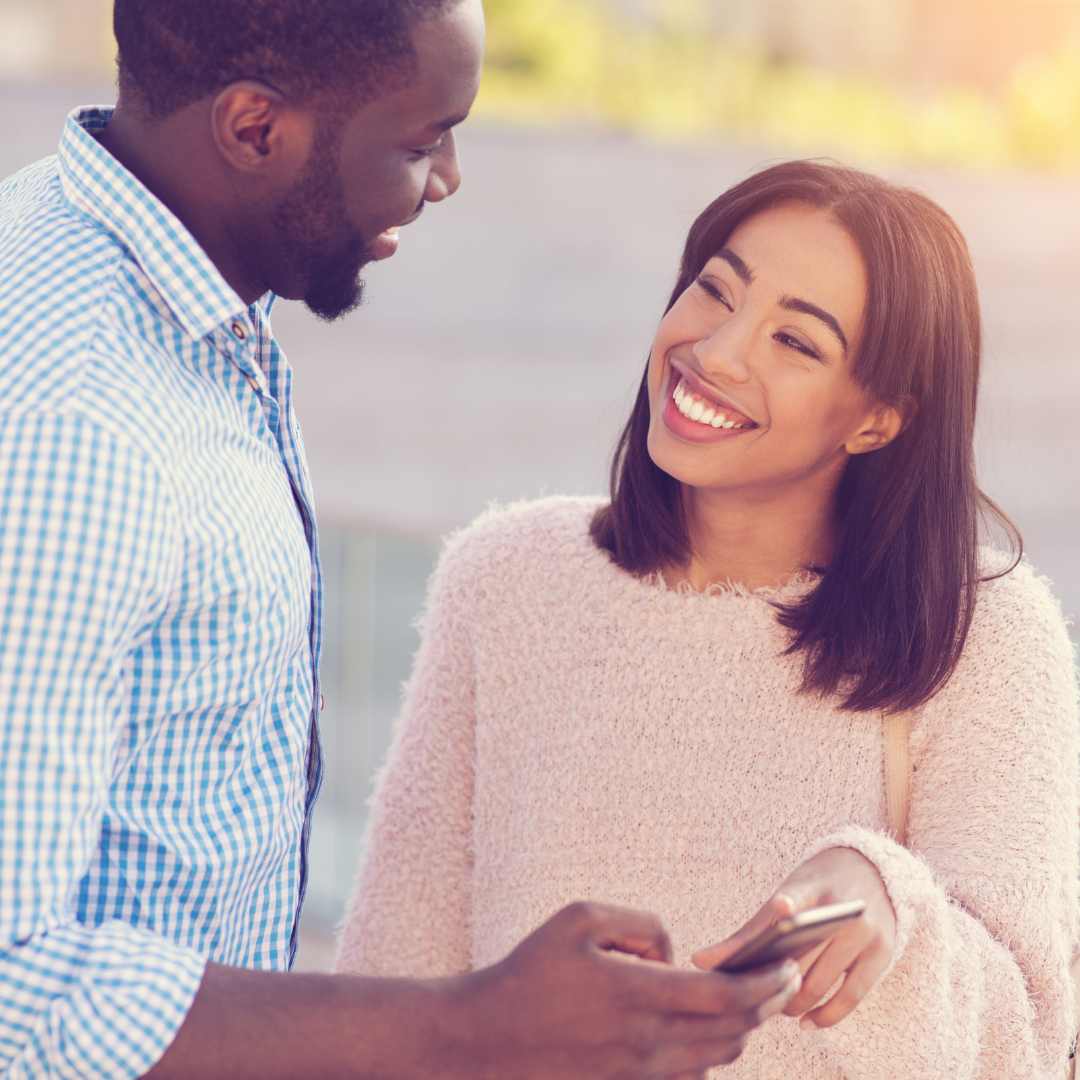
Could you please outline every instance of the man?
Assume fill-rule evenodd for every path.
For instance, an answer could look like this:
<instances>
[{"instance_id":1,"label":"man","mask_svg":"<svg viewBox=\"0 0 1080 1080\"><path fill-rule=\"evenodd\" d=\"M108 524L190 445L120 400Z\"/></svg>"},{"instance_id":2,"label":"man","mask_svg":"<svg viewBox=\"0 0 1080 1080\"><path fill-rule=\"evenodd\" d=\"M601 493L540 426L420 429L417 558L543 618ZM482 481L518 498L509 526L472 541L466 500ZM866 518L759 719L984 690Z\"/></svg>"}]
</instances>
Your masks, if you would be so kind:
<instances>
[{"instance_id":1,"label":"man","mask_svg":"<svg viewBox=\"0 0 1080 1080\"><path fill-rule=\"evenodd\" d=\"M58 155L21 172L0 187L0 586L4 603L0 637L0 1076L121 1078L484 1077L689 1077L738 1055L747 1030L785 1006L799 981L788 965L739 978L673 970L663 929L648 915L580 904L561 912L496 967L446 980L388 980L289 974L306 877L306 840L321 769L316 718L321 590L310 485L291 401L291 374L268 326L273 294L302 300L319 316L335 319L360 301L360 267L395 250L396 230L459 186L453 129L467 115L478 85L484 26L477 0L116 0L121 95L116 110L78 109L68 121Z\"/></svg>"}]
</instances>

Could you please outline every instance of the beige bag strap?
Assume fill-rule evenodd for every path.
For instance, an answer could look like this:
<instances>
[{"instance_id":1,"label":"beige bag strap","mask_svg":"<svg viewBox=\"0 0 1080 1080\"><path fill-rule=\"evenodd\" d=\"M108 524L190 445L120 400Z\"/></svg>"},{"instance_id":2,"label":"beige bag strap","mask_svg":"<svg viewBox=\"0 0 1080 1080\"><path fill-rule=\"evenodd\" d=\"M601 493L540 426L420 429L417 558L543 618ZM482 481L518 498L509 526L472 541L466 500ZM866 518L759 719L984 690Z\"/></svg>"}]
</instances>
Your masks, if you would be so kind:
<instances>
[{"instance_id":1,"label":"beige bag strap","mask_svg":"<svg viewBox=\"0 0 1080 1080\"><path fill-rule=\"evenodd\" d=\"M910 794L911 764L909 742L911 715L909 711L893 713L883 713L884 758L886 797L889 833L900 844L906 846Z\"/></svg>"}]
</instances>

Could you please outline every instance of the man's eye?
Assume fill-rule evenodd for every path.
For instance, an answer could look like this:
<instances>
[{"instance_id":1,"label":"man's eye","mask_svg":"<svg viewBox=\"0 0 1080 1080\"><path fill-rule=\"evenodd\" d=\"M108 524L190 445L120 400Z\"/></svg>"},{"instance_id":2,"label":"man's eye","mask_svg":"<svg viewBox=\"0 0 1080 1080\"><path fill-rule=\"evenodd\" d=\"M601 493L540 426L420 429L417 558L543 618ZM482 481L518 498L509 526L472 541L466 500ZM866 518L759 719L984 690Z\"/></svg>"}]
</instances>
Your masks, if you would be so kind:
<instances>
[{"instance_id":1,"label":"man's eye","mask_svg":"<svg viewBox=\"0 0 1080 1080\"><path fill-rule=\"evenodd\" d=\"M431 157L438 153L444 143L441 138L438 142L429 146L416 148L411 152L415 155L422 158Z\"/></svg>"}]
</instances>

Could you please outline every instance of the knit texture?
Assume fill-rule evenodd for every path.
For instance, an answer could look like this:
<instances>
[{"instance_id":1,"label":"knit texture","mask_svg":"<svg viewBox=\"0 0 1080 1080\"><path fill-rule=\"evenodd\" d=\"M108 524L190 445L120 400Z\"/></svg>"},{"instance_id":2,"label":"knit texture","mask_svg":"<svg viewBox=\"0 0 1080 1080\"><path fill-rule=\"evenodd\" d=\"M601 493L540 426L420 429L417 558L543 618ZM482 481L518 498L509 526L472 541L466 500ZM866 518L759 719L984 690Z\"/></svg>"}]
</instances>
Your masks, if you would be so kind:
<instances>
[{"instance_id":1,"label":"knit texture","mask_svg":"<svg viewBox=\"0 0 1080 1080\"><path fill-rule=\"evenodd\" d=\"M761 592L715 587L700 595L618 570L587 536L596 500L553 498L487 514L452 540L432 580L420 649L390 755L378 782L359 880L347 913L337 970L388 976L437 976L489 965L567 902L588 899L652 910L664 918L679 962L737 929L807 855L837 845L858 849L878 866L898 916L897 949L892 966L852 1015L831 1029L803 1034L791 1017L774 1018L753 1034L741 1059L715 1074L727 1078L1062 1079L1072 1031L1069 961L1077 940L1077 696L1072 649L1059 606L1027 565L983 585L964 655L951 681L913 720L909 851L887 837L881 716L844 713L827 701L798 693L801 658L781 656L787 639L769 602L808 586Z\"/></svg>"}]
</instances>

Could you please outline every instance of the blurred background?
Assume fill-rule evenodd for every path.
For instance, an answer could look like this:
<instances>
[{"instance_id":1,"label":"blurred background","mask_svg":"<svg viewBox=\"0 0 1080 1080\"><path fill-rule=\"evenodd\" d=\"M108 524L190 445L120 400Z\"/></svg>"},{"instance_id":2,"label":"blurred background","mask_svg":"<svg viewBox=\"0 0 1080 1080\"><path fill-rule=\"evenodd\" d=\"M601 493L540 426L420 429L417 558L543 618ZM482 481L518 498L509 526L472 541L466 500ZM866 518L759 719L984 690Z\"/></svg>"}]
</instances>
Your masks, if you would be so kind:
<instances>
[{"instance_id":1,"label":"blurred background","mask_svg":"<svg viewBox=\"0 0 1080 1080\"><path fill-rule=\"evenodd\" d=\"M979 432L982 486L1019 520L1033 564L1051 578L1069 616L1080 610L1080 0L488 0L488 69L473 118L459 131L464 187L403 234L398 256L369 270L366 306L338 325L320 324L294 303L275 308L275 327L297 372L297 400L316 490L327 584L324 736L329 768L312 838L312 876L299 966L325 969L359 853L372 775L385 753L417 638L413 625L442 536L496 501L603 490L611 446L628 407L691 220L719 192L760 164L795 156L831 156L918 186L951 211L969 239L982 290L987 347ZM77 104L108 102L115 96L109 0L0 0L0 176L54 151L66 113Z\"/></svg>"}]
</instances>

